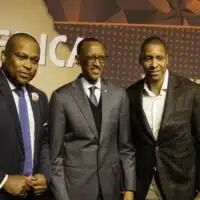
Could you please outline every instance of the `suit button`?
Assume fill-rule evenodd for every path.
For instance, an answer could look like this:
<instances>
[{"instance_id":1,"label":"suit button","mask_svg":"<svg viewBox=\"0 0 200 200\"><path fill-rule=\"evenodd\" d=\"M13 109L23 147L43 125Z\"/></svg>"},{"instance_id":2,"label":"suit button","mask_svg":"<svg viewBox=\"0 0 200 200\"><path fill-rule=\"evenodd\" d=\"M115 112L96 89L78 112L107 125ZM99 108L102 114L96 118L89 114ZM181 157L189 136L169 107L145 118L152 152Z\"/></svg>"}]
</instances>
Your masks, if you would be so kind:
<instances>
[{"instance_id":1,"label":"suit button","mask_svg":"<svg viewBox=\"0 0 200 200\"><path fill-rule=\"evenodd\" d=\"M159 150L159 146L156 146L155 149L157 152Z\"/></svg>"},{"instance_id":2,"label":"suit button","mask_svg":"<svg viewBox=\"0 0 200 200\"><path fill-rule=\"evenodd\" d=\"M157 172L157 167L155 165L153 168L154 172Z\"/></svg>"}]
</instances>

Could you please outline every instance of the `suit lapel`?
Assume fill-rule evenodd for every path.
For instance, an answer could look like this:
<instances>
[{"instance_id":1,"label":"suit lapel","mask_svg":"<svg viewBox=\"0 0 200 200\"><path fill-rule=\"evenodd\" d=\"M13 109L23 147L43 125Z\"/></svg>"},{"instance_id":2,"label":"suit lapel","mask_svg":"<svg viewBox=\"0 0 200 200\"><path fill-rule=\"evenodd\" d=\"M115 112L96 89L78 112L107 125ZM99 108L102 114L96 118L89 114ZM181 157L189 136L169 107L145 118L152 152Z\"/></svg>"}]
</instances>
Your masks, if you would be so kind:
<instances>
[{"instance_id":1,"label":"suit lapel","mask_svg":"<svg viewBox=\"0 0 200 200\"><path fill-rule=\"evenodd\" d=\"M34 151L35 153L38 149L39 144L40 145L38 141L39 136L40 132L39 134L40 122L40 113L39 102L39 98L38 101L33 101L32 94L33 92L34 94L33 87L32 89L30 85L27 85L27 90L28 92L31 105L33 114L34 122L35 125L34 126L35 131L34 132ZM34 153L34 162L36 159L36 155L38 154Z\"/></svg>"},{"instance_id":2,"label":"suit lapel","mask_svg":"<svg viewBox=\"0 0 200 200\"><path fill-rule=\"evenodd\" d=\"M101 128L100 139L100 143L102 142L105 132L106 134L105 128L106 130L105 124L106 126L106 121L109 120L108 118L110 110L110 106L112 102L109 102L111 98L110 99L111 95L111 88L109 88L109 87L105 80L102 80L101 83L101 89L102 105L102 119Z\"/></svg>"},{"instance_id":3,"label":"suit lapel","mask_svg":"<svg viewBox=\"0 0 200 200\"><path fill-rule=\"evenodd\" d=\"M21 130L19 118L15 102L10 88L1 70L0 72L0 92L3 97L4 97L7 104L8 109L12 118L11 122L12 121L13 122L16 129L17 134L22 151L24 151L23 144L23 142Z\"/></svg>"},{"instance_id":4,"label":"suit lapel","mask_svg":"<svg viewBox=\"0 0 200 200\"><path fill-rule=\"evenodd\" d=\"M170 74L169 77L167 92L167 94L164 107L163 111L163 115L162 118L159 132L158 136L158 140L160 140L162 136L163 130L164 129L166 124L167 124L168 119L170 118L171 114L174 110L175 103L174 100L179 98L176 98L176 95L179 95L176 93L177 83L176 85L176 80L174 76Z\"/></svg>"},{"instance_id":5,"label":"suit lapel","mask_svg":"<svg viewBox=\"0 0 200 200\"><path fill-rule=\"evenodd\" d=\"M91 130L98 139L98 134L94 119L90 105L88 101L87 95L85 94L81 81L81 79L79 78L72 83L72 95L75 101L79 108L85 119L85 121L89 126Z\"/></svg>"},{"instance_id":6,"label":"suit lapel","mask_svg":"<svg viewBox=\"0 0 200 200\"><path fill-rule=\"evenodd\" d=\"M153 133L151 129L145 113L143 109L143 99L144 83L144 79L143 79L140 84L139 87L138 93L136 94L135 99L136 99L139 101L135 103L135 105L139 105L138 108L135 109L139 109L139 112L141 115L142 120L141 120L143 124L143 125L151 138L154 140L155 140L153 134Z\"/></svg>"}]
</instances>

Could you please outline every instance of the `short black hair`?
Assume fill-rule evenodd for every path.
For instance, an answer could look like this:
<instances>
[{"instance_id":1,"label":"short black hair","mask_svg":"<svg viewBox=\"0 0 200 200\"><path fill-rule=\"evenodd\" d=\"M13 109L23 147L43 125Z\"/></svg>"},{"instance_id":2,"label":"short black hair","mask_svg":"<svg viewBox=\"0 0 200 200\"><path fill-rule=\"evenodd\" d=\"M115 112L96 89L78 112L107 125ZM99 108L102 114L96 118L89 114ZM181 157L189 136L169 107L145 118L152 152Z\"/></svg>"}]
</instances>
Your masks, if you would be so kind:
<instances>
[{"instance_id":1,"label":"short black hair","mask_svg":"<svg viewBox=\"0 0 200 200\"><path fill-rule=\"evenodd\" d=\"M93 37L87 37L85 38L78 43L77 48L77 55L80 55L82 51L84 43L87 42L97 42L103 45L104 46L102 42L98 39Z\"/></svg>"},{"instance_id":2,"label":"short black hair","mask_svg":"<svg viewBox=\"0 0 200 200\"><path fill-rule=\"evenodd\" d=\"M168 49L166 43L163 39L158 36L153 36L146 38L143 42L141 46L141 48L139 60L141 64L142 56L144 52L145 47L149 44L158 44L163 45L164 49L165 49L166 53L168 53Z\"/></svg>"},{"instance_id":3,"label":"short black hair","mask_svg":"<svg viewBox=\"0 0 200 200\"><path fill-rule=\"evenodd\" d=\"M27 33L16 33L12 35L11 35L8 40L5 47L5 54L8 55L12 50L14 42L17 38L24 38L29 39L35 42L38 46L39 48L39 44L38 42L34 37Z\"/></svg>"}]
</instances>

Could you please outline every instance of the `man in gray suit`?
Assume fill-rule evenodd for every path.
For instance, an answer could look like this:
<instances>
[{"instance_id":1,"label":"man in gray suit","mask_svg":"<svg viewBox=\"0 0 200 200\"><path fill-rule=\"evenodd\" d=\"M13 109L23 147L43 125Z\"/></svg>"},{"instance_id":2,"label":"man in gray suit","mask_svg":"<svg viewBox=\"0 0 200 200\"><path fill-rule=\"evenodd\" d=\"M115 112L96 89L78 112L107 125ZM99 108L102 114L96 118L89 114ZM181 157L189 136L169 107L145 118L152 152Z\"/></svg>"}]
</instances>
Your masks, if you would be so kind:
<instances>
[{"instance_id":1,"label":"man in gray suit","mask_svg":"<svg viewBox=\"0 0 200 200\"><path fill-rule=\"evenodd\" d=\"M196 84L183 77L174 74L168 70L168 52L165 42L159 37L154 36L146 39L143 43L141 49L140 62L146 74L145 78L139 81L128 88L128 92L130 99L132 124L135 124L132 128L136 150L136 170L137 176L136 183L136 200L176 200L178 199L193 200L196 195L196 200L200 198L200 133L200 87Z\"/></svg>"},{"instance_id":2,"label":"man in gray suit","mask_svg":"<svg viewBox=\"0 0 200 200\"><path fill-rule=\"evenodd\" d=\"M107 58L104 46L100 41L94 38L86 38L79 43L77 50L77 59L82 69L82 74L74 81L65 85L53 92L50 103L50 144L51 166L51 187L54 195L57 200L120 200L121 170L124 180L125 191L124 200L133 200L134 196L133 192L135 189L135 163L133 143L130 135L129 112L129 104L125 90L101 78L102 73L106 58Z\"/></svg>"}]
</instances>

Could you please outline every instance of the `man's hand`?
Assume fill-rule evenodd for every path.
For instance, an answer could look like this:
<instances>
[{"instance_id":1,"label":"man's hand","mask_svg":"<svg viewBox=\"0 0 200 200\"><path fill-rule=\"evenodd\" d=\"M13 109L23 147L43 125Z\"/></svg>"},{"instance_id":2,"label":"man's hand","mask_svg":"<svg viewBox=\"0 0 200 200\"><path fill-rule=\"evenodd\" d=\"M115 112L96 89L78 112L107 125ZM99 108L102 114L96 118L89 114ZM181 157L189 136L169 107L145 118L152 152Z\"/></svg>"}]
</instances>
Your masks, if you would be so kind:
<instances>
[{"instance_id":1,"label":"man's hand","mask_svg":"<svg viewBox=\"0 0 200 200\"><path fill-rule=\"evenodd\" d=\"M124 192L124 196L123 200L134 200L134 192L130 191L126 191Z\"/></svg>"},{"instance_id":2,"label":"man's hand","mask_svg":"<svg viewBox=\"0 0 200 200\"><path fill-rule=\"evenodd\" d=\"M200 192L198 192L194 200L200 200Z\"/></svg>"},{"instance_id":3,"label":"man's hand","mask_svg":"<svg viewBox=\"0 0 200 200\"><path fill-rule=\"evenodd\" d=\"M35 196L36 195L40 195L44 193L46 191L47 187L47 182L45 176L41 174L34 174L36 175L27 177L26 182L29 186L33 188Z\"/></svg>"},{"instance_id":4,"label":"man's hand","mask_svg":"<svg viewBox=\"0 0 200 200\"><path fill-rule=\"evenodd\" d=\"M21 175L8 175L8 179L7 180L3 186L3 189L10 194L14 196L25 196L30 189L30 188L26 183L26 177Z\"/></svg>"}]
</instances>

